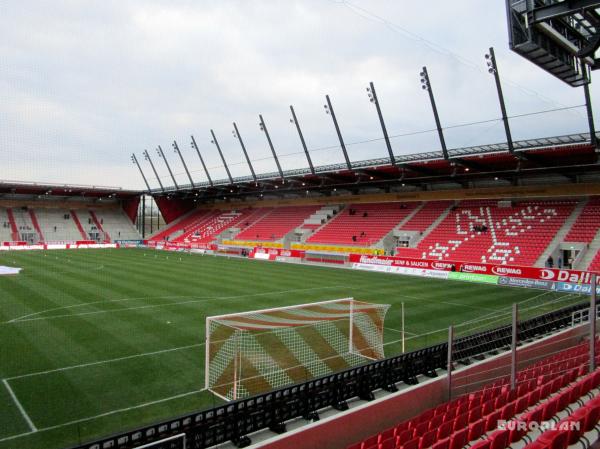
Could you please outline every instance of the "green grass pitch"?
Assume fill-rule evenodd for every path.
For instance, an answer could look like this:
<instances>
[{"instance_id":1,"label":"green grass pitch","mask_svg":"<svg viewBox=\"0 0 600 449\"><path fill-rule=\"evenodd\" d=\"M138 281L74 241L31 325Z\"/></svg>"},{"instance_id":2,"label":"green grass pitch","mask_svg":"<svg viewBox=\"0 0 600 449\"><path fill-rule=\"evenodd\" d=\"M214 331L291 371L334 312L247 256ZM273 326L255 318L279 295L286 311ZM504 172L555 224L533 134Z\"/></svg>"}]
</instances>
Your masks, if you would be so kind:
<instances>
[{"instance_id":1,"label":"green grass pitch","mask_svg":"<svg viewBox=\"0 0 600 449\"><path fill-rule=\"evenodd\" d=\"M214 395L202 390L204 383L204 325L206 316L348 297L392 305L386 320L386 355L400 352L401 305L404 301L408 350L444 340L448 324L457 325L458 336L509 322L511 303L522 302L522 317L541 313L580 301L576 296L531 290L435 280L331 268L132 249L0 253L0 265L23 267L20 275L0 278L0 449L60 449L101 436L219 404Z\"/></svg>"}]
</instances>

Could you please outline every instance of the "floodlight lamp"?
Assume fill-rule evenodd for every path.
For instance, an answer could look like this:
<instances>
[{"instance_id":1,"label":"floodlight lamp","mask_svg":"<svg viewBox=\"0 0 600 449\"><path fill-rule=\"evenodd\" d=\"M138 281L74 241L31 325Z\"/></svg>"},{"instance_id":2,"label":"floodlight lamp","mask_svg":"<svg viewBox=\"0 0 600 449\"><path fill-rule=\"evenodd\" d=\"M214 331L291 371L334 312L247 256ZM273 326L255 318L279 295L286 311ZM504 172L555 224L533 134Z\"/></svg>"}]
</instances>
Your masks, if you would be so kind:
<instances>
[{"instance_id":1,"label":"floodlight lamp","mask_svg":"<svg viewBox=\"0 0 600 449\"><path fill-rule=\"evenodd\" d=\"M427 86L426 85L422 85L422 89L425 90L427 89Z\"/></svg>"},{"instance_id":2,"label":"floodlight lamp","mask_svg":"<svg viewBox=\"0 0 600 449\"><path fill-rule=\"evenodd\" d=\"M494 69L490 67L488 70L489 73L492 74L496 71Z\"/></svg>"},{"instance_id":3,"label":"floodlight lamp","mask_svg":"<svg viewBox=\"0 0 600 449\"><path fill-rule=\"evenodd\" d=\"M421 74L420 75L421 77L425 77L426 75L424 71L423 71L419 73Z\"/></svg>"},{"instance_id":4,"label":"floodlight lamp","mask_svg":"<svg viewBox=\"0 0 600 449\"><path fill-rule=\"evenodd\" d=\"M212 142L210 143L215 144L215 141L213 140L210 141Z\"/></svg>"},{"instance_id":5,"label":"floodlight lamp","mask_svg":"<svg viewBox=\"0 0 600 449\"><path fill-rule=\"evenodd\" d=\"M491 58L490 54L485 53L487 54L485 54L485 59L490 59Z\"/></svg>"},{"instance_id":6,"label":"floodlight lamp","mask_svg":"<svg viewBox=\"0 0 600 449\"><path fill-rule=\"evenodd\" d=\"M290 123L294 123L294 122L293 118L290 118L289 122L290 120Z\"/></svg>"},{"instance_id":7,"label":"floodlight lamp","mask_svg":"<svg viewBox=\"0 0 600 449\"><path fill-rule=\"evenodd\" d=\"M371 91L370 87L366 87L367 92L370 92Z\"/></svg>"},{"instance_id":8,"label":"floodlight lamp","mask_svg":"<svg viewBox=\"0 0 600 449\"><path fill-rule=\"evenodd\" d=\"M375 101L372 97L369 101L372 103L375 103Z\"/></svg>"}]
</instances>

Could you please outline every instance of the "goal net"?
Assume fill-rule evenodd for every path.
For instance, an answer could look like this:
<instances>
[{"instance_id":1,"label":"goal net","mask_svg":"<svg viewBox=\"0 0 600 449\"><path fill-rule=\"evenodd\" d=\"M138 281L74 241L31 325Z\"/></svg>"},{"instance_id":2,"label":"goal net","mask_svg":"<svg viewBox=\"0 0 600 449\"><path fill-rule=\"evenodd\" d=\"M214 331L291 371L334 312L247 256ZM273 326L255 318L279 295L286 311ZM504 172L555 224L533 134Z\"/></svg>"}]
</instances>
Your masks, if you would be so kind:
<instances>
[{"instance_id":1,"label":"goal net","mask_svg":"<svg viewBox=\"0 0 600 449\"><path fill-rule=\"evenodd\" d=\"M260 310L206 318L205 388L226 400L240 399L291 384L305 381L384 357L383 332L385 315L390 306L386 304L374 304L346 298L342 299L293 306Z\"/></svg>"}]
</instances>

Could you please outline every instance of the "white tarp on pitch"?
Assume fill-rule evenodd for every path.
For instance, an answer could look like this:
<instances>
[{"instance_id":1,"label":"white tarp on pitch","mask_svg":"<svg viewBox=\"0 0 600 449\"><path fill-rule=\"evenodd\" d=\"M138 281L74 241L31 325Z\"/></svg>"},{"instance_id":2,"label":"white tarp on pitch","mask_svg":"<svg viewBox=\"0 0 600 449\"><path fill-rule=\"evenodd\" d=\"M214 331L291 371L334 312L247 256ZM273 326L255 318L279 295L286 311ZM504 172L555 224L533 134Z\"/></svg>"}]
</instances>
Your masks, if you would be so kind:
<instances>
[{"instance_id":1,"label":"white tarp on pitch","mask_svg":"<svg viewBox=\"0 0 600 449\"><path fill-rule=\"evenodd\" d=\"M21 270L21 268L17 268L4 266L0 266L0 275L12 275L19 274L19 273Z\"/></svg>"}]
</instances>

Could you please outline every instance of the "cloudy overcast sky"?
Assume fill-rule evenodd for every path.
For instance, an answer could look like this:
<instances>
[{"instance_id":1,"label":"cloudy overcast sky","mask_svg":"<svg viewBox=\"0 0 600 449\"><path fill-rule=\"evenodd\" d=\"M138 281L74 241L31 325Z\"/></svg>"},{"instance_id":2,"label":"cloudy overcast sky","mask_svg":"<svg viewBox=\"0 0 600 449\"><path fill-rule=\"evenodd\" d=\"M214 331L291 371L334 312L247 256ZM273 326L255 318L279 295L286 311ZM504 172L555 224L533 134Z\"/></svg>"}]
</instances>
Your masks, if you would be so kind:
<instances>
[{"instance_id":1,"label":"cloudy overcast sky","mask_svg":"<svg viewBox=\"0 0 600 449\"><path fill-rule=\"evenodd\" d=\"M234 176L249 174L240 146L230 133L235 120L259 173L276 170L267 143L258 126L258 113L263 115L284 169L307 167L296 131L290 120L289 105L293 103L316 165L344 161L331 120L323 108L325 94L330 94L352 161L387 155L381 134L374 106L368 102L365 87L374 81L396 154L438 150L437 134L430 131L434 123L427 96L420 88L419 73L422 66L427 65L444 127L499 118L500 114L492 76L487 73L483 56L489 46L494 46L504 85L509 116L583 105L583 91L567 86L508 50L504 0L430 0L424 3L405 0L285 0L144 1L106 0L99 2L25 0L0 3L0 179L144 188L144 183L129 158L134 151L148 175L152 173L140 152L150 150L164 183L171 184L164 162L156 157L155 147L162 145L180 183L187 182L183 167L170 145L176 138L196 181L206 180L197 156L188 143L193 133L215 179L226 176L209 131L214 130ZM586 132L585 109L581 107L512 119L514 139ZM498 121L447 130L447 140L450 148L503 141L503 125ZM592 98L597 98L598 89L592 84Z\"/></svg>"}]
</instances>

